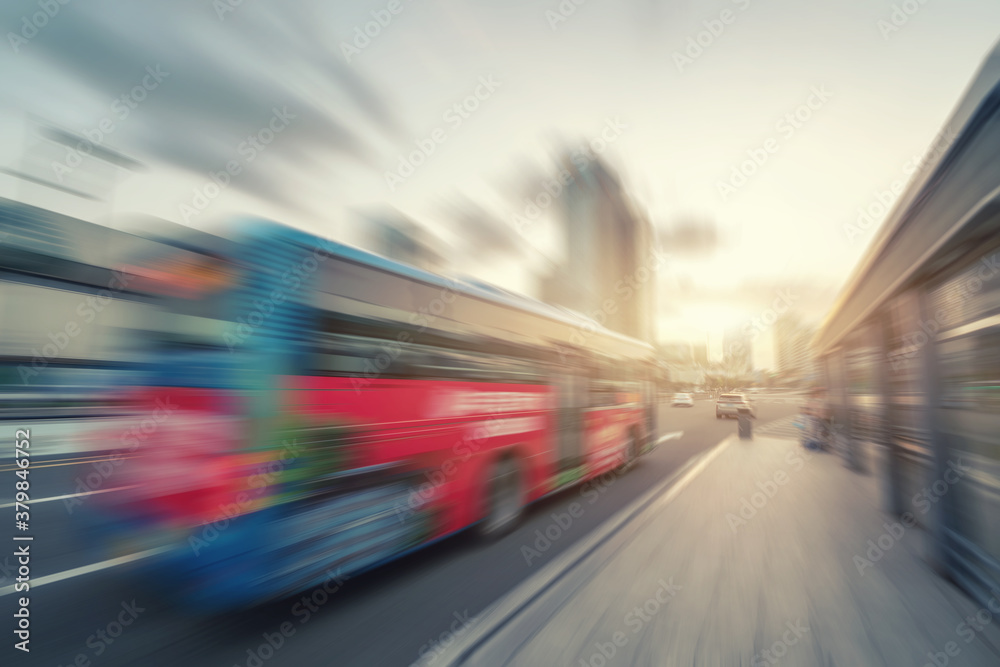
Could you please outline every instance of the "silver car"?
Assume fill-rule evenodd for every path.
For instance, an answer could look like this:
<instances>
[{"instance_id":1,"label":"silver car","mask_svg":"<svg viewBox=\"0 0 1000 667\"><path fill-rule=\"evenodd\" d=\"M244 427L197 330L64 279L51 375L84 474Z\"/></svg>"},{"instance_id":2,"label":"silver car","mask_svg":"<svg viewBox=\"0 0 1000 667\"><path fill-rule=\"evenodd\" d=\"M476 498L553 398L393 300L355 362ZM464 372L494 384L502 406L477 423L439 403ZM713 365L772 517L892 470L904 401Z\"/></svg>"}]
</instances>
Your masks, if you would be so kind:
<instances>
[{"instance_id":1,"label":"silver car","mask_svg":"<svg viewBox=\"0 0 1000 667\"><path fill-rule=\"evenodd\" d=\"M676 393L673 398L672 403L672 407L694 407L694 400L690 393Z\"/></svg>"},{"instance_id":2,"label":"silver car","mask_svg":"<svg viewBox=\"0 0 1000 667\"><path fill-rule=\"evenodd\" d=\"M728 393L719 395L716 405L716 415L717 419L724 417L736 417L740 408L749 408L751 417L756 418L756 409L747 397L741 393Z\"/></svg>"}]
</instances>

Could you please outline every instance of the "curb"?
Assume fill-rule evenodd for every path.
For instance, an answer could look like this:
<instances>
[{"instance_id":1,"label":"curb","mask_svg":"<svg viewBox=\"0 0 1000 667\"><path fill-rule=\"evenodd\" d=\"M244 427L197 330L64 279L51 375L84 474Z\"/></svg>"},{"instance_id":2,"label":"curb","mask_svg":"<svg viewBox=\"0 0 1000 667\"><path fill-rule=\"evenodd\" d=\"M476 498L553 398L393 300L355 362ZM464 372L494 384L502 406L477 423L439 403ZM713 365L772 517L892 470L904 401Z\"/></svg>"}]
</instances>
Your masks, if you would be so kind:
<instances>
[{"instance_id":1,"label":"curb","mask_svg":"<svg viewBox=\"0 0 1000 667\"><path fill-rule=\"evenodd\" d=\"M502 628L512 621L533 602L538 599L618 533L623 527L645 513L653 511L672 501L700 472L737 437L731 434L706 452L693 456L665 481L607 520L588 537L583 539L484 610L469 623L470 631L447 647L442 653L413 662L411 667L458 667L466 664L469 659Z\"/></svg>"}]
</instances>

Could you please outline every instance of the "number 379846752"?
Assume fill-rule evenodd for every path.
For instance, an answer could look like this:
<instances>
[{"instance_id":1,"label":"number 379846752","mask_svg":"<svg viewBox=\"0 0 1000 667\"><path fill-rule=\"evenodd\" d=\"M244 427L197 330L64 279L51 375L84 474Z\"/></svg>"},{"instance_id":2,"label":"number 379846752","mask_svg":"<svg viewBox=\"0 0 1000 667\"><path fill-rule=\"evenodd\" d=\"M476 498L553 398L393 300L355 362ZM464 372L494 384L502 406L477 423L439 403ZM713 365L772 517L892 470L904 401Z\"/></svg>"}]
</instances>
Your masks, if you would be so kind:
<instances>
[{"instance_id":1,"label":"number 379846752","mask_svg":"<svg viewBox=\"0 0 1000 667\"><path fill-rule=\"evenodd\" d=\"M29 493L30 485L28 479L30 468L30 429L20 429L15 432L15 458L18 469L15 474L19 478L15 485L15 507L16 513L15 522L27 522L29 518L29 508L27 504L30 498Z\"/></svg>"}]
</instances>

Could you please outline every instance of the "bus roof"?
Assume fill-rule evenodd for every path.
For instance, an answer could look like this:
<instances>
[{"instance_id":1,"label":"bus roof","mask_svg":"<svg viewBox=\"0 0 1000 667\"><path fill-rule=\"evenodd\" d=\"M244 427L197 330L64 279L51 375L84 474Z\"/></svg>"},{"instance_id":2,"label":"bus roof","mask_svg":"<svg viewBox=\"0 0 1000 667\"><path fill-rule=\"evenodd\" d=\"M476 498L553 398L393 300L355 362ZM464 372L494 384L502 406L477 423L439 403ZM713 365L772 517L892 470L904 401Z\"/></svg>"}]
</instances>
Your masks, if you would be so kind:
<instances>
[{"instance_id":1,"label":"bus roof","mask_svg":"<svg viewBox=\"0 0 1000 667\"><path fill-rule=\"evenodd\" d=\"M413 326L415 315L434 306L437 299L442 312L427 316L433 323L421 327L465 336L494 338L509 343L549 347L560 346L595 351L609 356L635 358L654 358L654 348L649 344L610 330L585 316L497 288L492 288L442 276L350 246L269 221L257 220L245 227L248 240L265 245L270 251L256 256L276 263L276 269L286 265L290 257L276 249L275 242L281 240L306 248L319 249L336 261L322 264L317 307L362 318L392 323L402 327Z\"/></svg>"}]
</instances>

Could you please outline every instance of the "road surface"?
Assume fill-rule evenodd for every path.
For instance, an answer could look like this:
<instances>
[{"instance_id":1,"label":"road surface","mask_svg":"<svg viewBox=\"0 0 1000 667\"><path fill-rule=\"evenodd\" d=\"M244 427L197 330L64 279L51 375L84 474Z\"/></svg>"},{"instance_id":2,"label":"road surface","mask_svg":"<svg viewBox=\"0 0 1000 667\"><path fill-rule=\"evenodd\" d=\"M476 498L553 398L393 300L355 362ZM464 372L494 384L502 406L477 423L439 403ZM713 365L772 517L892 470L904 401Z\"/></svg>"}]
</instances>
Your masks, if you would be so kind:
<instances>
[{"instance_id":1,"label":"road surface","mask_svg":"<svg viewBox=\"0 0 1000 667\"><path fill-rule=\"evenodd\" d=\"M679 469L685 462L736 431L736 420L716 420L711 400L698 400L694 408L660 407L661 433L683 431L683 436L667 441L624 475L580 486L532 505L519 529L494 544L484 545L462 534L342 584L325 603L304 606L300 596L254 609L220 616L195 616L188 610L171 608L137 582L129 564L94 563L74 536L72 506L66 499L37 503L32 509L32 579L49 578L50 582L31 588L32 650L29 658L5 645L2 652L16 654L17 664L74 665L238 665L242 667L326 665L402 666L412 664L424 653L436 651L477 614L580 539ZM78 481L95 469L92 459L33 462L33 498L77 494ZM758 425L790 415L798 409L794 400L758 400ZM8 620L14 608L9 563L0 557L1 582L0 611ZM573 502L584 509L565 529L554 530L553 514L564 515ZM116 488L113 473L98 491ZM13 485L13 472L2 472L3 477ZM538 540L544 531L556 539Z\"/></svg>"}]
</instances>

